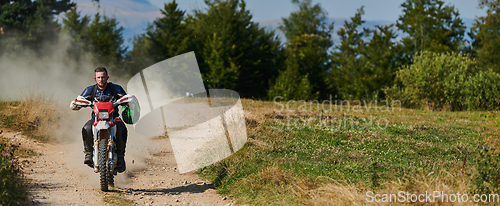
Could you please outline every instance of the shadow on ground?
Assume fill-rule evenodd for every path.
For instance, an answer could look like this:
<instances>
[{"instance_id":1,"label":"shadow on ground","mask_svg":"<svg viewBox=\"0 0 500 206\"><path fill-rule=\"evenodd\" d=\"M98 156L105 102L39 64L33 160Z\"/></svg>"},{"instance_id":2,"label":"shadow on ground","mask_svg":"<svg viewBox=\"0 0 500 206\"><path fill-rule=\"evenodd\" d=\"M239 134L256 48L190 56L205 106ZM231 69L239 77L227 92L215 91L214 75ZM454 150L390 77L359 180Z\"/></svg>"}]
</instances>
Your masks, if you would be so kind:
<instances>
[{"instance_id":1,"label":"shadow on ground","mask_svg":"<svg viewBox=\"0 0 500 206\"><path fill-rule=\"evenodd\" d=\"M171 188L165 188L143 189L138 189L130 188L126 189L127 194L128 193L140 193L144 195L162 195L166 194L175 195L179 195L183 193L202 193L209 189L215 189L214 185L212 184L208 184L204 183L203 185L193 184Z\"/></svg>"}]
</instances>

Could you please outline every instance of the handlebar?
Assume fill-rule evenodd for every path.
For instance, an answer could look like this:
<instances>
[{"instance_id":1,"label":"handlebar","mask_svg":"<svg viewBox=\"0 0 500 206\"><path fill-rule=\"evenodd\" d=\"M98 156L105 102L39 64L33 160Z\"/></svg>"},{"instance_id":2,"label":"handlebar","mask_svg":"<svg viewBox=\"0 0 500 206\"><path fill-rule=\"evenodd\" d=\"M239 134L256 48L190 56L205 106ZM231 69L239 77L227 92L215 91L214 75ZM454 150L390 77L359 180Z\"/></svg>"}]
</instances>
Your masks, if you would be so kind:
<instances>
[{"instance_id":1,"label":"handlebar","mask_svg":"<svg viewBox=\"0 0 500 206\"><path fill-rule=\"evenodd\" d=\"M130 102L121 102L119 103L115 102L111 102L113 103L113 107L122 106L126 105ZM81 104L77 106L84 108L82 107L93 107L96 102L92 102L89 104Z\"/></svg>"},{"instance_id":2,"label":"handlebar","mask_svg":"<svg viewBox=\"0 0 500 206\"><path fill-rule=\"evenodd\" d=\"M77 96L79 97L71 103L78 107L93 107L95 103L95 102L99 102L97 101L90 101L81 96ZM127 104L131 102L135 99L135 96L131 95L124 95L126 96L122 96L120 99L113 101L112 100L113 107L122 106Z\"/></svg>"}]
</instances>

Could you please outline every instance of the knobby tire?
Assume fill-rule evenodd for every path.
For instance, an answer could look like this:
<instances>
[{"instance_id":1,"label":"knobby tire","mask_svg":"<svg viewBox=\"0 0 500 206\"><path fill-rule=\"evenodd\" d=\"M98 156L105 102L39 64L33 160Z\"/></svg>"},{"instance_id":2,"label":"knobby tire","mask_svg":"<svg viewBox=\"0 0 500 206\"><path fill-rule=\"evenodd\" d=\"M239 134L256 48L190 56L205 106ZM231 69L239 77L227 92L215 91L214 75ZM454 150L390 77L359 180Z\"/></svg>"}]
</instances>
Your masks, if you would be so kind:
<instances>
[{"instance_id":1,"label":"knobby tire","mask_svg":"<svg viewBox=\"0 0 500 206\"><path fill-rule=\"evenodd\" d=\"M108 160L109 162L108 155L107 147L108 141L108 132L99 132L99 160L100 180L100 186L102 191L108 191L108 174L109 174L107 166Z\"/></svg>"}]
</instances>

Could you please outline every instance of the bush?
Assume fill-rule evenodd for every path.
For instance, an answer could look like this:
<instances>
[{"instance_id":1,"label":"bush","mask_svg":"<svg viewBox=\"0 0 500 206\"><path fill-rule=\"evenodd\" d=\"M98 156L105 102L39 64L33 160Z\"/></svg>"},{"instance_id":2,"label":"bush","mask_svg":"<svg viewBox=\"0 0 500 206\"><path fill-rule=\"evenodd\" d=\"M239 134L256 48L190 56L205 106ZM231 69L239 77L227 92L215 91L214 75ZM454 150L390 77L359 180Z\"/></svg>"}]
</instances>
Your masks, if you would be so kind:
<instances>
[{"instance_id":1,"label":"bush","mask_svg":"<svg viewBox=\"0 0 500 206\"><path fill-rule=\"evenodd\" d=\"M21 172L16 166L16 162L14 159L14 148L11 148L9 152L6 148L6 144L2 143L0 146L0 183L0 205L25 205L27 200L27 193L26 189L22 183L22 179Z\"/></svg>"},{"instance_id":2,"label":"bush","mask_svg":"<svg viewBox=\"0 0 500 206\"><path fill-rule=\"evenodd\" d=\"M402 87L395 86L383 90L390 99L397 99L402 101L404 105L411 107L420 107L427 106L434 110L446 108L447 107L453 111L470 109L481 110L491 110L496 108L495 98L500 92L499 88L496 84L500 79L499 75L490 70L483 71L477 67L477 62L466 55L454 53L443 53L439 54L427 52L424 52L414 56L413 64L405 67L397 73L396 80L399 81Z\"/></svg>"},{"instance_id":3,"label":"bush","mask_svg":"<svg viewBox=\"0 0 500 206\"><path fill-rule=\"evenodd\" d=\"M472 77L467 81L463 91L462 90L462 95L465 99L464 105L470 110L495 110L500 106L498 98L500 98L500 88L498 84L500 81L500 74L496 73L491 70L485 71L479 71L476 75Z\"/></svg>"}]
</instances>

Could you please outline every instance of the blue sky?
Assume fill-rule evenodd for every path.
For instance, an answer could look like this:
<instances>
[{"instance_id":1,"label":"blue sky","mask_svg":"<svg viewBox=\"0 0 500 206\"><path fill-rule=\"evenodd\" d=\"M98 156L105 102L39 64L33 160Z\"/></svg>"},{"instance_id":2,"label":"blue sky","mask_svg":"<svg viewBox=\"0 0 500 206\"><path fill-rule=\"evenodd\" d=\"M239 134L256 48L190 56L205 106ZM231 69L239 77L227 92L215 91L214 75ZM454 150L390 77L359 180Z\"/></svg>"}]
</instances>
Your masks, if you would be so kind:
<instances>
[{"instance_id":1,"label":"blue sky","mask_svg":"<svg viewBox=\"0 0 500 206\"><path fill-rule=\"evenodd\" d=\"M369 20L388 20L393 21L397 20L402 11L400 5L406 0L313 0L313 4L319 3L328 13L328 17L343 18L348 18L353 16L358 8L360 8L363 4L365 7L365 14L362 19ZM297 8L291 3L291 0L246 0L247 7L252 13L255 21L263 21L273 19L278 19L282 17L286 17ZM461 18L467 18L472 19L476 16L484 16L486 13L484 9L477 8L478 0L445 0L445 4L452 4L459 10ZM180 9L190 11L195 8L201 8L205 5L203 0L177 0ZM163 8L164 3L170 2L173 0L148 0L154 5L158 7Z\"/></svg>"}]
</instances>

